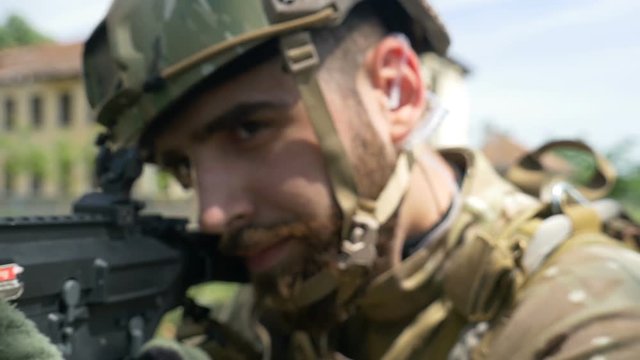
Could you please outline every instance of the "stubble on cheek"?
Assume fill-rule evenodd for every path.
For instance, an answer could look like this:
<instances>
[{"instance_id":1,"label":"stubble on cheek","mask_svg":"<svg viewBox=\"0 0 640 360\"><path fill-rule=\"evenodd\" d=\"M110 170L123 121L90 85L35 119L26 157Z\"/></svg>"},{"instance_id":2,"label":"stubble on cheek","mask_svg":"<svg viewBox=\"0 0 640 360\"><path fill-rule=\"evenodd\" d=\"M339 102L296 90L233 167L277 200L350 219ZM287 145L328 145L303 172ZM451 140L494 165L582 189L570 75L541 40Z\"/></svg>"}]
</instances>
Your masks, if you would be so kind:
<instances>
[{"instance_id":1,"label":"stubble on cheek","mask_svg":"<svg viewBox=\"0 0 640 360\"><path fill-rule=\"evenodd\" d=\"M258 246L273 245L283 241L288 241L288 253L285 259L269 270L251 275L259 302L268 299L278 302L290 300L305 280L325 269L335 265L340 242L339 237L340 222L334 211L329 221L319 222L309 222L295 221L266 226L255 226L245 227L232 232L222 238L220 244L221 250L228 254L240 254L248 252Z\"/></svg>"}]
</instances>

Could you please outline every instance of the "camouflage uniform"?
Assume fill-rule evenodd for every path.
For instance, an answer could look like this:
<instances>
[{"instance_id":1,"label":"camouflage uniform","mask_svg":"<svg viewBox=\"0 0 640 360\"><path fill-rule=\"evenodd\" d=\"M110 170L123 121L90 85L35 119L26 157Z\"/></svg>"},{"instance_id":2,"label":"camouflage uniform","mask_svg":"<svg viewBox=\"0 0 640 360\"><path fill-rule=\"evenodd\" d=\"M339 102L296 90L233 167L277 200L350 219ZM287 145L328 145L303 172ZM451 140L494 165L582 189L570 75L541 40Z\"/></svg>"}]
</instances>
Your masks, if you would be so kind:
<instances>
[{"instance_id":1,"label":"camouflage uniform","mask_svg":"<svg viewBox=\"0 0 640 360\"><path fill-rule=\"evenodd\" d=\"M349 358L360 359L633 359L640 349L640 255L623 244L606 236L597 225L575 226L572 232L561 237L556 247L540 254L537 266L527 269L523 263L529 241L546 217L544 207L535 199L521 192L496 174L482 155L466 150L445 151L444 156L464 171L462 207L446 233L428 247L417 250L400 265L377 277L359 301L356 312L335 331L336 351ZM271 339L271 343L289 343L289 348L275 348L271 358L314 359L305 349L305 337L298 334L286 334L287 339ZM211 303L213 319L219 314L250 312L251 292L245 287L236 294L236 300ZM228 353L217 347L211 358L253 358L238 352L237 343L229 343ZM227 315L224 320L237 329L250 323L248 318L232 318ZM244 334L260 349L255 332L248 331L252 326L244 326ZM198 340L210 348L214 334ZM191 322L181 327L194 327ZM239 307L238 296L244 299Z\"/></svg>"},{"instance_id":2,"label":"camouflage uniform","mask_svg":"<svg viewBox=\"0 0 640 360\"><path fill-rule=\"evenodd\" d=\"M322 270L304 283L292 297L307 305L334 291L355 302L355 311L326 339L333 351L355 359L494 358L579 358L629 354L636 345L639 279L637 254L601 234L602 223L590 208L567 206L563 215L552 216L547 207L497 176L482 156L462 149L443 153L464 175L459 208L450 210L455 217L445 234L427 246L415 250L404 262L368 283L362 280L374 264L378 228L396 212L407 188L415 154L411 148L399 151L395 168L377 199L362 198L356 189L354 177L316 75L322 63L314 38L314 29L339 26L358 3L369 2L391 32L405 33L416 51L445 55L450 38L432 8L424 0L317 0L313 1L255 0L232 1L116 0L104 22L98 26L85 48L84 63L88 98L101 123L107 127L114 147L141 146L148 156L144 136L155 121L209 77L266 41L276 40L285 69L291 73L315 132L342 223L338 271ZM254 320L250 287L240 286L227 298L193 303L183 309L183 318L176 326L166 325L159 332L181 341L157 340L148 345L142 357L150 359L249 359L261 357L307 359L317 358L313 348L325 340L280 328L265 314L258 314L264 326Z\"/></svg>"},{"instance_id":3,"label":"camouflage uniform","mask_svg":"<svg viewBox=\"0 0 640 360\"><path fill-rule=\"evenodd\" d=\"M13 306L3 299L0 291L0 359L7 360L61 360L62 356L58 350L46 337L39 333L35 325Z\"/></svg>"}]
</instances>

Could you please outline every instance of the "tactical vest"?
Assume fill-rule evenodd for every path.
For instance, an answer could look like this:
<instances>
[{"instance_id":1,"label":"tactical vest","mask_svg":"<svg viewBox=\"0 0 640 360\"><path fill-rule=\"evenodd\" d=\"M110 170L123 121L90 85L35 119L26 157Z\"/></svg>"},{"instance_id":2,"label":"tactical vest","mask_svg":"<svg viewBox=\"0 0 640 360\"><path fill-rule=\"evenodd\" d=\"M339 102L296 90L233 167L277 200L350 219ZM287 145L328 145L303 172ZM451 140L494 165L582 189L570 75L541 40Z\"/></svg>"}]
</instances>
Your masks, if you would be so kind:
<instances>
[{"instance_id":1,"label":"tactical vest","mask_svg":"<svg viewBox=\"0 0 640 360\"><path fill-rule=\"evenodd\" d=\"M410 257L399 267L390 270L375 280L361 301L360 325L355 327L357 333L364 334L364 338L352 344L354 348L361 346L352 358L359 359L482 359L487 357L495 334L512 309L516 300L529 286L537 275L544 272L552 260L580 246L599 244L608 247L625 247L636 250L640 235L637 227L613 209L617 205L607 200L586 204L561 203L560 213L552 214L551 204L525 194L517 187L499 177L481 154L462 149L443 151L444 157L466 170L462 191L464 207L446 237L432 247L421 249ZM591 189L582 189L592 200L604 195L603 185L598 185ZM609 170L600 165L596 174L605 180L601 183L610 186ZM535 157L556 145L551 145L542 148ZM623 241L615 243L605 232ZM534 189L535 184L528 178L529 189ZM541 186L547 179L537 176ZM595 315L588 310L585 316ZM575 322L583 319L577 316ZM534 171L543 172L539 167Z\"/></svg>"},{"instance_id":2,"label":"tactical vest","mask_svg":"<svg viewBox=\"0 0 640 360\"><path fill-rule=\"evenodd\" d=\"M362 299L360 317L362 334L366 334L365 346L351 356L358 359L446 359L465 328L493 319L511 302L523 277L519 270L518 259L527 239L515 233L520 224L541 210L541 205L536 199L524 194L498 176L483 156L468 150L457 149L442 152L446 159L464 170L462 188L463 207L447 234L431 246L418 250L397 267L392 269L375 279Z\"/></svg>"}]
</instances>

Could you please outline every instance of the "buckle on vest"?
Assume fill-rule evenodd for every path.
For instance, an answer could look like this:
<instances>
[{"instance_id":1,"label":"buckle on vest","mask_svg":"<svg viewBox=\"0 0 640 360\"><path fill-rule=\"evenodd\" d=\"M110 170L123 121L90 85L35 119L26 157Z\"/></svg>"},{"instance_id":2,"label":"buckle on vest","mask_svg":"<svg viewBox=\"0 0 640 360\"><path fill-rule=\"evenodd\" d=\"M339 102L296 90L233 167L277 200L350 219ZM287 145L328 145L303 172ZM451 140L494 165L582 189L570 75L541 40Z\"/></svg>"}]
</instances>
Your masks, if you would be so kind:
<instances>
[{"instance_id":1,"label":"buckle on vest","mask_svg":"<svg viewBox=\"0 0 640 360\"><path fill-rule=\"evenodd\" d=\"M353 223L350 238L342 241L341 247L343 259L340 261L339 266L342 270L354 265L368 267L372 265L377 257L377 251L376 247L378 239L379 222L372 217L364 215L356 215L353 219Z\"/></svg>"},{"instance_id":2,"label":"buckle on vest","mask_svg":"<svg viewBox=\"0 0 640 360\"><path fill-rule=\"evenodd\" d=\"M585 206L589 204L589 201L576 187L569 183L564 181L559 181L551 184L549 189L550 195L551 209L553 214L558 214L562 213L563 206L567 203L568 200L572 200L576 202L581 205Z\"/></svg>"}]
</instances>

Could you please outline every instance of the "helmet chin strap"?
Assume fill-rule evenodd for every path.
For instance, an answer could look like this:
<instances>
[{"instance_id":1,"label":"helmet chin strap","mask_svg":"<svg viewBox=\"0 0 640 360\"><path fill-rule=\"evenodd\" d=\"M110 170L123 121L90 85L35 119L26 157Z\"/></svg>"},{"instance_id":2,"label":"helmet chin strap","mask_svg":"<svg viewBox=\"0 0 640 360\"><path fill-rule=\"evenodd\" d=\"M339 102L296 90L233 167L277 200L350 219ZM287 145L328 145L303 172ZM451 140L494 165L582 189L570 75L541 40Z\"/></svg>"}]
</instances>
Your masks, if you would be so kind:
<instances>
[{"instance_id":1,"label":"helmet chin strap","mask_svg":"<svg viewBox=\"0 0 640 360\"><path fill-rule=\"evenodd\" d=\"M309 32L305 31L284 36L280 38L281 51L289 71L294 75L298 88L319 141L335 198L342 214L341 245L337 268L324 270L303 282L290 300L289 306L296 308L304 308L328 296L336 290L339 309L346 311L355 295L362 289L377 257L378 234L380 226L388 221L399 207L408 187L413 162L413 154L411 150L403 149L396 162L395 169L377 199L367 199L358 195L353 171L337 133L333 120L328 109L316 75L320 60Z\"/></svg>"}]
</instances>

